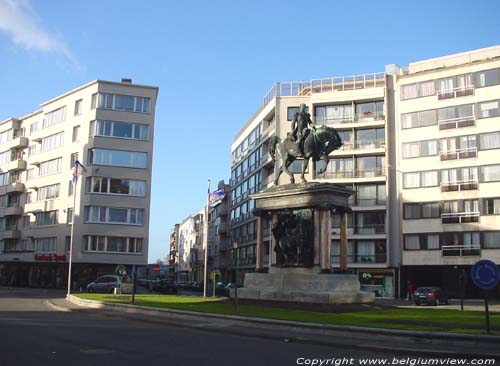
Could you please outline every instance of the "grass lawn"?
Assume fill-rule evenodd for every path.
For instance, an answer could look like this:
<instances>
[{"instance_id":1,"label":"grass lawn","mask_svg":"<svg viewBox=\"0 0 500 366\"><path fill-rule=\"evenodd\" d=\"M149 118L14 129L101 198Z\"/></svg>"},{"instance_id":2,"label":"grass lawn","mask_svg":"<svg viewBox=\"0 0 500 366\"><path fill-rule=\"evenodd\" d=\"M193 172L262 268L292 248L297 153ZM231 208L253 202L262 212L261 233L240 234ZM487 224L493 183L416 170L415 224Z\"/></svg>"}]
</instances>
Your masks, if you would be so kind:
<instances>
[{"instance_id":1,"label":"grass lawn","mask_svg":"<svg viewBox=\"0 0 500 366\"><path fill-rule=\"evenodd\" d=\"M243 316L298 321L302 322L358 326L393 329L432 331L479 334L485 333L485 317L483 312L449 310L445 309L419 308L376 310L372 310L342 313L335 313L289 309L284 307L257 306L240 304L236 315ZM135 305L162 308L166 308L207 313L228 314L234 314L233 303L225 299L169 295L142 295L136 295ZM131 295L85 294L78 294L79 298L109 302L131 304ZM490 318L492 334L500 335L500 313L491 313Z\"/></svg>"}]
</instances>

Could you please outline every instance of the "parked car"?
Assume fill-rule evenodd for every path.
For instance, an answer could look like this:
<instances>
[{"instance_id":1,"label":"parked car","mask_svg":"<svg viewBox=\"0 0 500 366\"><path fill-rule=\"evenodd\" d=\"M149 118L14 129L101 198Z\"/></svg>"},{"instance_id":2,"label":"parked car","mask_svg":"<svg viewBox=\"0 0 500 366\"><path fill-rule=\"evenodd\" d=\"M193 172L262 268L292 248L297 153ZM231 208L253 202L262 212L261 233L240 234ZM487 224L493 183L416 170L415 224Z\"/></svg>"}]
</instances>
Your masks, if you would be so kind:
<instances>
[{"instance_id":1,"label":"parked car","mask_svg":"<svg viewBox=\"0 0 500 366\"><path fill-rule=\"evenodd\" d=\"M106 293L113 293L117 289L121 289L122 293L133 293L133 283L126 281L126 279L122 279L122 277L114 275L105 275L99 277L94 281L87 285L87 292L91 293L95 292Z\"/></svg>"},{"instance_id":2,"label":"parked car","mask_svg":"<svg viewBox=\"0 0 500 366\"><path fill-rule=\"evenodd\" d=\"M437 306L441 304L449 304L449 300L445 292L439 287L418 287L414 293L414 301L417 306L423 303L431 305Z\"/></svg>"},{"instance_id":3,"label":"parked car","mask_svg":"<svg viewBox=\"0 0 500 366\"><path fill-rule=\"evenodd\" d=\"M177 286L173 281L164 279L162 281L161 279L157 287L157 291L158 291L165 294L166 293L173 293L173 294L177 293Z\"/></svg>"}]
</instances>

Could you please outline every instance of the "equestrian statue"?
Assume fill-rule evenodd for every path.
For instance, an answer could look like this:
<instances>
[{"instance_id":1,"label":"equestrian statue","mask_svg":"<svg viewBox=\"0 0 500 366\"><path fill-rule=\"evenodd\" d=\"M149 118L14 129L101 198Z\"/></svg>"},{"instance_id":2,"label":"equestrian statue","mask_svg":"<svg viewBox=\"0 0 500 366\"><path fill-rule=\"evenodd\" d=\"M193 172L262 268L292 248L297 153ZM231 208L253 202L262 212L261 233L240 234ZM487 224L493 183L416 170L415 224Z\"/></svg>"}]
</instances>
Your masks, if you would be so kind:
<instances>
[{"instance_id":1,"label":"equestrian statue","mask_svg":"<svg viewBox=\"0 0 500 366\"><path fill-rule=\"evenodd\" d=\"M281 156L282 163L277 173L273 184L278 185L280 175L284 172L290 177L290 183L295 183L294 175L288 169L293 162L298 158L303 158L301 177L302 184L306 182L304 174L311 158L316 162L320 160L324 161L324 165L318 172L319 175L326 171L329 160L329 154L333 151L340 148L343 144L339 135L335 129L324 125L317 127L312 121L309 113L305 112L305 104L301 104L298 112L295 113L292 123L292 130L282 142L278 136L273 136L269 144L271 157L276 163L277 157L276 151Z\"/></svg>"}]
</instances>

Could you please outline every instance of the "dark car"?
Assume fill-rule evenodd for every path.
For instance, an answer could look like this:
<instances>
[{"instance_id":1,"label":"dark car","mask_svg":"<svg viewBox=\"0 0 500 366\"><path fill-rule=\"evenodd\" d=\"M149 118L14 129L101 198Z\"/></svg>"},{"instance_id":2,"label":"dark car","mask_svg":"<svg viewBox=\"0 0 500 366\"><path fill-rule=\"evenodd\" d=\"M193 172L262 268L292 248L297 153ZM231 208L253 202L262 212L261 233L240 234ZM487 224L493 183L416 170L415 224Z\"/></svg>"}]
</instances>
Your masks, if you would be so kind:
<instances>
[{"instance_id":1,"label":"dark car","mask_svg":"<svg viewBox=\"0 0 500 366\"><path fill-rule=\"evenodd\" d=\"M417 306L423 303L425 304L437 306L441 304L449 304L449 300L447 296L443 290L439 287L418 287L414 293L414 301Z\"/></svg>"},{"instance_id":2,"label":"dark car","mask_svg":"<svg viewBox=\"0 0 500 366\"><path fill-rule=\"evenodd\" d=\"M173 294L177 293L177 286L173 281L162 279L164 280L160 280L159 284L157 286L157 291L164 294L168 293L172 293Z\"/></svg>"}]
</instances>

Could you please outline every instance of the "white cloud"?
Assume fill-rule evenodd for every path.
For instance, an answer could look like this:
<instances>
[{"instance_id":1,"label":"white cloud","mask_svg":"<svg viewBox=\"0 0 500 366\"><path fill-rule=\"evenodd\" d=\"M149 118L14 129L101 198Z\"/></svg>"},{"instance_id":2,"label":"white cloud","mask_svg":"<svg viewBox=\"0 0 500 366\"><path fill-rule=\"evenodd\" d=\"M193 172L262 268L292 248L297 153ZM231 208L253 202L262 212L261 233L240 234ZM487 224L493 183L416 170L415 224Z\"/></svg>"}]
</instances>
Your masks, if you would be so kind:
<instances>
[{"instance_id":1,"label":"white cloud","mask_svg":"<svg viewBox=\"0 0 500 366\"><path fill-rule=\"evenodd\" d=\"M60 53L65 56L68 60L78 66L78 62L65 44L57 37L46 30L41 23L40 19L34 11L30 4L29 0L0 0L0 30L10 35L14 43L29 50Z\"/></svg>"}]
</instances>

